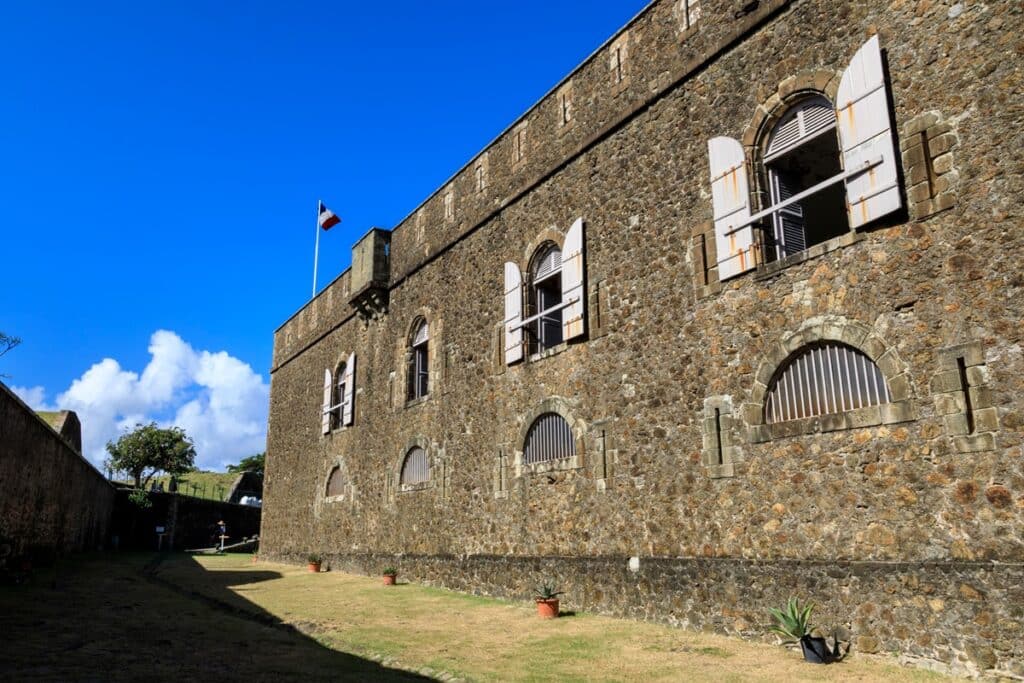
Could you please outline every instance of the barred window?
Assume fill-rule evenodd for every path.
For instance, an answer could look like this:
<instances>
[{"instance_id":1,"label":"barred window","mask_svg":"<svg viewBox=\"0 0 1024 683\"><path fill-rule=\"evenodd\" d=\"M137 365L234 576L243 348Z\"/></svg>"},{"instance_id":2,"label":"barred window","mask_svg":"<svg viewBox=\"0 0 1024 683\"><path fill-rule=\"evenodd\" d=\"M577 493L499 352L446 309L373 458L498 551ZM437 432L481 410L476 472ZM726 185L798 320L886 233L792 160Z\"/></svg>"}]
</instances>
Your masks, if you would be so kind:
<instances>
[{"instance_id":1,"label":"barred window","mask_svg":"<svg viewBox=\"0 0 1024 683\"><path fill-rule=\"evenodd\" d=\"M326 495L329 497L344 495L347 482L346 478L339 467L335 466L331 471L328 479Z\"/></svg>"},{"instance_id":2,"label":"barred window","mask_svg":"<svg viewBox=\"0 0 1024 683\"><path fill-rule=\"evenodd\" d=\"M524 446L524 460L525 464L532 464L575 456L575 442L570 426L562 416L556 413L544 413L536 419L527 434Z\"/></svg>"},{"instance_id":3,"label":"barred window","mask_svg":"<svg viewBox=\"0 0 1024 683\"><path fill-rule=\"evenodd\" d=\"M885 379L877 365L863 353L849 346L836 342L821 342L806 346L797 351L778 371L769 386L765 406L765 422L769 424L843 412L860 408L889 403L891 398Z\"/></svg>"},{"instance_id":4,"label":"barred window","mask_svg":"<svg viewBox=\"0 0 1024 683\"><path fill-rule=\"evenodd\" d=\"M430 470L429 463L426 451L422 447L416 446L411 449L407 453L401 469L400 480L400 485L411 485L424 483L429 481L430 477Z\"/></svg>"}]
</instances>

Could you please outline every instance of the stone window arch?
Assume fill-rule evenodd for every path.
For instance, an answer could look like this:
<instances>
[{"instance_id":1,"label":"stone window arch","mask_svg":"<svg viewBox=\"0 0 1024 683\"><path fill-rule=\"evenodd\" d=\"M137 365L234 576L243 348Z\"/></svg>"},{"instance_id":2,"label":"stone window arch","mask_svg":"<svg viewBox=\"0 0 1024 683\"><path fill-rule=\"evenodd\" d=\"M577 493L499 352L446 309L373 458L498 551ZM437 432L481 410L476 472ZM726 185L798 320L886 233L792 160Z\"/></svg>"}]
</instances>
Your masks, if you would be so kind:
<instances>
[{"instance_id":1,"label":"stone window arch","mask_svg":"<svg viewBox=\"0 0 1024 683\"><path fill-rule=\"evenodd\" d=\"M834 104L821 93L805 92L792 99L761 141L759 168L766 206L774 206L843 173ZM845 187L841 182L819 189L801 200L787 205L770 216L769 224L763 234L763 252L767 261L779 260L802 252L811 247L849 232L845 200Z\"/></svg>"},{"instance_id":2,"label":"stone window arch","mask_svg":"<svg viewBox=\"0 0 1024 683\"><path fill-rule=\"evenodd\" d=\"M833 341L818 341L802 346L779 367L767 388L764 405L766 425L835 414L890 403L890 393L883 374L876 364L862 352L848 345Z\"/></svg>"},{"instance_id":3,"label":"stone window arch","mask_svg":"<svg viewBox=\"0 0 1024 683\"><path fill-rule=\"evenodd\" d=\"M447 473L443 465L443 449L423 436L417 435L408 440L404 447L397 454L390 467L386 484L388 501L394 502L395 494L430 489L442 484Z\"/></svg>"},{"instance_id":4,"label":"stone window arch","mask_svg":"<svg viewBox=\"0 0 1024 683\"><path fill-rule=\"evenodd\" d=\"M802 434L826 432L914 420L910 380L907 368L895 350L867 325L838 316L810 319L798 330L788 333L766 353L757 371L749 401L743 407L743 418L748 425L750 441L755 443ZM833 369L838 361L846 388L854 375L845 375L848 361L851 374L856 369L860 378L879 382L869 398L864 392L840 400L835 392L843 390ZM788 391L796 383L801 394L788 393L791 407L794 395L804 401L803 408L780 409L781 391ZM817 387L823 387L828 394L827 403L809 407L808 396L815 392L822 397ZM830 351L832 355L829 368L832 379L826 382L819 366ZM804 382L807 376L817 378L818 384ZM861 385L854 384L854 392L861 391Z\"/></svg>"},{"instance_id":5,"label":"stone window arch","mask_svg":"<svg viewBox=\"0 0 1024 683\"><path fill-rule=\"evenodd\" d=\"M559 397L552 397L543 401L531 411L525 415L521 424L513 458L515 476L528 474L580 469L584 464L586 425L573 414L569 402Z\"/></svg>"},{"instance_id":6,"label":"stone window arch","mask_svg":"<svg viewBox=\"0 0 1024 683\"><path fill-rule=\"evenodd\" d=\"M327 499L330 499L344 496L348 486L348 481L346 476L339 465L335 465L331 470L327 479L325 495Z\"/></svg>"}]
</instances>

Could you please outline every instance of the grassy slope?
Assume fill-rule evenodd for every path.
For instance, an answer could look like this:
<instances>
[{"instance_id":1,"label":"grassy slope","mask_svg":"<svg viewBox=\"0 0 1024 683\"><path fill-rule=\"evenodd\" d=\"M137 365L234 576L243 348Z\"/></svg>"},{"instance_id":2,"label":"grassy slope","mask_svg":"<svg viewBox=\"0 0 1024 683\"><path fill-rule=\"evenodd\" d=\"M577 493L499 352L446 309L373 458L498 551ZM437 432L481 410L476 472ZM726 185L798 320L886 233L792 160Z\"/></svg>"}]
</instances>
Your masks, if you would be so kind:
<instances>
[{"instance_id":1,"label":"grassy slope","mask_svg":"<svg viewBox=\"0 0 1024 683\"><path fill-rule=\"evenodd\" d=\"M215 472L195 471L187 474L179 479L179 493L218 500L226 497L239 474ZM170 475L162 475L154 480L163 483L165 491L169 487ZM192 484L196 484L198 488L193 495Z\"/></svg>"}]
</instances>

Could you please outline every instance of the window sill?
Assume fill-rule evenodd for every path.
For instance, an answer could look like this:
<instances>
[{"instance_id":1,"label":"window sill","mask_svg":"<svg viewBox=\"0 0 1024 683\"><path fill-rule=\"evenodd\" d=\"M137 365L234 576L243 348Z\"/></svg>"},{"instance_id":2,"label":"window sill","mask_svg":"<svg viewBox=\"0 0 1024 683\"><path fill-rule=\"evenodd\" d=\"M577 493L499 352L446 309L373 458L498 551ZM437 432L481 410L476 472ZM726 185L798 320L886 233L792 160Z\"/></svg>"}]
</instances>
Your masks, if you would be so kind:
<instances>
[{"instance_id":1,"label":"window sill","mask_svg":"<svg viewBox=\"0 0 1024 683\"><path fill-rule=\"evenodd\" d=\"M913 420L911 402L904 400L837 413L770 424L755 425L750 428L750 441L754 443L762 443L777 439L809 434L822 433L904 422Z\"/></svg>"},{"instance_id":2,"label":"window sill","mask_svg":"<svg viewBox=\"0 0 1024 683\"><path fill-rule=\"evenodd\" d=\"M528 464L517 462L515 466L515 476L534 475L581 469L582 466L579 455L575 455L568 458L564 458L536 463Z\"/></svg>"},{"instance_id":3,"label":"window sill","mask_svg":"<svg viewBox=\"0 0 1024 683\"><path fill-rule=\"evenodd\" d=\"M400 493L408 493L426 490L432 487L432 483L428 481L429 482L425 482L414 484L400 484L398 491Z\"/></svg>"},{"instance_id":4,"label":"window sill","mask_svg":"<svg viewBox=\"0 0 1024 683\"><path fill-rule=\"evenodd\" d=\"M420 405L426 402L431 398L431 393L426 394L426 395L413 399L406 401L403 407L406 409L409 409Z\"/></svg>"},{"instance_id":5,"label":"window sill","mask_svg":"<svg viewBox=\"0 0 1024 683\"><path fill-rule=\"evenodd\" d=\"M556 345L539 352L534 353L529 355L527 359L528 363L539 361L552 356L557 355L565 351L569 346L568 342L563 341Z\"/></svg>"},{"instance_id":6,"label":"window sill","mask_svg":"<svg viewBox=\"0 0 1024 683\"><path fill-rule=\"evenodd\" d=\"M339 494L341 495L329 496L325 497L324 502L326 504L331 504L343 502L347 499L345 494Z\"/></svg>"},{"instance_id":7,"label":"window sill","mask_svg":"<svg viewBox=\"0 0 1024 683\"><path fill-rule=\"evenodd\" d=\"M861 233L852 231L839 236L811 246L805 250L778 260L759 265L755 273L755 280L769 279L781 271L838 249L852 245L862 239Z\"/></svg>"}]
</instances>

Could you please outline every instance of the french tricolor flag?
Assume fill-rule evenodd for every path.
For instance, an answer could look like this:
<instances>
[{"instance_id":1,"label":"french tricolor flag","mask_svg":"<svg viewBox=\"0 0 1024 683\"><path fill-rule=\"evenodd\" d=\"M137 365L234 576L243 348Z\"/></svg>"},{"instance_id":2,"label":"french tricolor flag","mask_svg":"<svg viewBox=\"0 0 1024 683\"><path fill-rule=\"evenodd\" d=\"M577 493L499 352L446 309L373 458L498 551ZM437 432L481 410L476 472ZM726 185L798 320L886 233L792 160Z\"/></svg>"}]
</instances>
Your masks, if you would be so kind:
<instances>
[{"instance_id":1,"label":"french tricolor flag","mask_svg":"<svg viewBox=\"0 0 1024 683\"><path fill-rule=\"evenodd\" d=\"M332 227L340 223L341 219L328 209L322 201L319 201L318 223L323 230L328 230Z\"/></svg>"}]
</instances>

